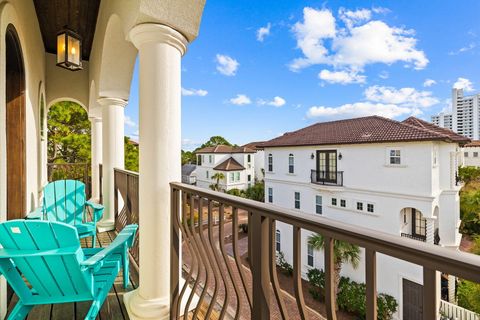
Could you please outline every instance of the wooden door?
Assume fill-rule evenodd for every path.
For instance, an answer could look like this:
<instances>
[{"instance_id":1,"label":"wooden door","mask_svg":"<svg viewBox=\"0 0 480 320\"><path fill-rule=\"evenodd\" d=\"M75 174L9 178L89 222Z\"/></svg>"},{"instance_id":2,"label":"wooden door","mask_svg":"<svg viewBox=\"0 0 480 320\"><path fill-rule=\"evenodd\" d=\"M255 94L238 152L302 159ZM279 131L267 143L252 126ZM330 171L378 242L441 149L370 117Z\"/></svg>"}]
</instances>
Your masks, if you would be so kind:
<instances>
[{"instance_id":1,"label":"wooden door","mask_svg":"<svg viewBox=\"0 0 480 320\"><path fill-rule=\"evenodd\" d=\"M414 282L410 281L406 279L403 279L403 320L423 320L423 286Z\"/></svg>"},{"instance_id":2,"label":"wooden door","mask_svg":"<svg viewBox=\"0 0 480 320\"><path fill-rule=\"evenodd\" d=\"M317 181L321 181L335 183L337 182L337 150L318 150L317 153Z\"/></svg>"},{"instance_id":3,"label":"wooden door","mask_svg":"<svg viewBox=\"0 0 480 320\"><path fill-rule=\"evenodd\" d=\"M25 95L25 77L22 53L18 36L13 26L7 28L5 43L6 41L6 136L7 170L7 220L24 218L26 214L26 179L25 156Z\"/></svg>"}]
</instances>

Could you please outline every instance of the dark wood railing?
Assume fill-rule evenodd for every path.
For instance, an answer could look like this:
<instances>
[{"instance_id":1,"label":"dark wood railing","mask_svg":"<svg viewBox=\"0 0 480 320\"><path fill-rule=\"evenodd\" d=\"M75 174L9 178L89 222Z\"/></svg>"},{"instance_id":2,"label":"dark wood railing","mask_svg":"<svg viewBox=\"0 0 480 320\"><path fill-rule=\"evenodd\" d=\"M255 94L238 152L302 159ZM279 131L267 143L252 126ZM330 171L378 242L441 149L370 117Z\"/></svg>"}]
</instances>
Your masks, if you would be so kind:
<instances>
[{"instance_id":1,"label":"dark wood railing","mask_svg":"<svg viewBox=\"0 0 480 320\"><path fill-rule=\"evenodd\" d=\"M126 226L130 224L139 224L139 173L130 171L114 168L114 200L115 228L118 233ZM137 232L135 241L130 250L130 253L138 270L139 262L139 243L138 239L140 232ZM120 198L123 202L123 206L122 204Z\"/></svg>"},{"instance_id":2,"label":"dark wood railing","mask_svg":"<svg viewBox=\"0 0 480 320\"><path fill-rule=\"evenodd\" d=\"M194 296L198 295L197 306L208 306L194 309L192 319L197 319L200 311L206 320L215 317L223 318L226 314L234 318L269 319L275 302L283 319L287 319L294 311L286 309L276 272L275 234L277 221L291 225L293 230L293 266L294 288L299 317L306 320L308 311L303 296L301 277L301 235L304 230L322 234L325 242L325 292L326 314L328 319L336 319L334 291L334 239L345 241L365 248L366 290L366 319L377 319L376 258L379 252L423 267L423 319L434 320L440 307L437 298L438 286L437 271L480 283L480 257L421 242L415 242L395 235L351 225L319 216L301 213L180 183L171 183L172 244L171 249L171 319L178 319L190 309ZM249 267L243 264L239 249L239 215L248 215L249 227L248 247L249 255ZM232 245L233 257L229 256L226 247L225 236L227 230L232 230ZM183 275L179 271L179 256L183 257ZM231 214L231 227L226 228L226 216ZM213 225L217 216L219 221L218 228ZM184 285L180 285L180 278L185 278ZM271 287L275 297L270 299ZM202 226L207 219L207 227ZM182 301L186 305L181 309ZM194 223L197 218L199 223Z\"/></svg>"},{"instance_id":3,"label":"dark wood railing","mask_svg":"<svg viewBox=\"0 0 480 320\"><path fill-rule=\"evenodd\" d=\"M91 198L91 186L90 163L47 163L47 173L48 181L50 182L58 180L68 179L82 181L85 185L85 190L87 199Z\"/></svg>"},{"instance_id":4,"label":"dark wood railing","mask_svg":"<svg viewBox=\"0 0 480 320\"><path fill-rule=\"evenodd\" d=\"M311 170L311 183L322 185L343 186L343 171L333 171L331 172L327 171L323 171Z\"/></svg>"}]
</instances>

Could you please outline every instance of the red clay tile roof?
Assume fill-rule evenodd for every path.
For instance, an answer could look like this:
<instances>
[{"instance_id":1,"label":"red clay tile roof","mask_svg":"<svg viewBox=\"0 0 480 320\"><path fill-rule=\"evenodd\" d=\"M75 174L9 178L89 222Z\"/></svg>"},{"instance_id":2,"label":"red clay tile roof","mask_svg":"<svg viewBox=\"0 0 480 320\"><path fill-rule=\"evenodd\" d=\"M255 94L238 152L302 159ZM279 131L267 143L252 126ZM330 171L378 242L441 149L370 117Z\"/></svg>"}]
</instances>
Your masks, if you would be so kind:
<instances>
[{"instance_id":1,"label":"red clay tile roof","mask_svg":"<svg viewBox=\"0 0 480 320\"><path fill-rule=\"evenodd\" d=\"M413 121L417 118L410 117L407 122L401 122L377 116L366 117L318 123L296 131L287 133L279 137L263 143L264 147L302 146L309 145L328 145L351 144L393 142L412 141L441 141L463 143L468 143L470 139L453 133L449 130L447 132L433 125L435 129L430 126L426 126L424 121Z\"/></svg>"},{"instance_id":2,"label":"red clay tile roof","mask_svg":"<svg viewBox=\"0 0 480 320\"><path fill-rule=\"evenodd\" d=\"M229 158L215 167L214 166L214 170L223 171L235 171L244 170L245 168L232 157Z\"/></svg>"},{"instance_id":3,"label":"red clay tile roof","mask_svg":"<svg viewBox=\"0 0 480 320\"><path fill-rule=\"evenodd\" d=\"M441 135L445 135L447 136L453 141L461 143L465 143L470 141L470 139L466 137L456 133L453 131L449 129L440 127L426 121L419 119L415 117L410 117L401 122L405 124L410 124L424 129L433 131Z\"/></svg>"},{"instance_id":4,"label":"red clay tile roof","mask_svg":"<svg viewBox=\"0 0 480 320\"><path fill-rule=\"evenodd\" d=\"M253 150L263 150L263 146L261 145L265 142L263 141L257 141L255 142L251 142L242 146Z\"/></svg>"},{"instance_id":5,"label":"red clay tile roof","mask_svg":"<svg viewBox=\"0 0 480 320\"><path fill-rule=\"evenodd\" d=\"M472 140L471 142L464 145L464 147L480 147L480 140Z\"/></svg>"},{"instance_id":6,"label":"red clay tile roof","mask_svg":"<svg viewBox=\"0 0 480 320\"><path fill-rule=\"evenodd\" d=\"M223 145L217 145L219 146L211 147L206 147L195 151L196 154L205 153L216 153L220 154L239 153L255 153L256 151L252 149L245 147L239 147Z\"/></svg>"}]
</instances>

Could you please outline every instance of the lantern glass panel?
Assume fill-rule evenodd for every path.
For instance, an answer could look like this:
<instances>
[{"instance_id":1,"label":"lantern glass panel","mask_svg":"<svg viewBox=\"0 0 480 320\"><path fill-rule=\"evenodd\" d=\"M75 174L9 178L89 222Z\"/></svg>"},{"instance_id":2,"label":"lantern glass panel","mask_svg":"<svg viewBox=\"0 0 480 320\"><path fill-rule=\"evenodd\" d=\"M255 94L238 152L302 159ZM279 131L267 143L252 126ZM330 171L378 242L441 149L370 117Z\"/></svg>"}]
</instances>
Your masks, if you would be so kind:
<instances>
[{"instance_id":1,"label":"lantern glass panel","mask_svg":"<svg viewBox=\"0 0 480 320\"><path fill-rule=\"evenodd\" d=\"M80 64L80 53L81 55L80 48L80 41L70 35L68 38L68 62L77 66L81 65Z\"/></svg>"},{"instance_id":2,"label":"lantern glass panel","mask_svg":"<svg viewBox=\"0 0 480 320\"><path fill-rule=\"evenodd\" d=\"M66 34L64 33L60 33L62 34L57 35L57 63L64 63L66 59L65 58L66 43L65 40Z\"/></svg>"}]
</instances>

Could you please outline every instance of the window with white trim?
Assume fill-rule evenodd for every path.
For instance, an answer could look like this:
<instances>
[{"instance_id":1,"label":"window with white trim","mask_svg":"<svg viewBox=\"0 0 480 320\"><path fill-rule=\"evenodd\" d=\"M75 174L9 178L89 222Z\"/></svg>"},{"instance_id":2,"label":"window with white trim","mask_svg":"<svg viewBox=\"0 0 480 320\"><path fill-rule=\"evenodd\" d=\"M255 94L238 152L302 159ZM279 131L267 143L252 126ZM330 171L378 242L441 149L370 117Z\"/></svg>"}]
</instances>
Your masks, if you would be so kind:
<instances>
[{"instance_id":1,"label":"window with white trim","mask_svg":"<svg viewBox=\"0 0 480 320\"><path fill-rule=\"evenodd\" d=\"M316 211L317 214L321 214L323 213L322 200L322 196L320 195L316 195L315 199Z\"/></svg>"},{"instance_id":2,"label":"window with white trim","mask_svg":"<svg viewBox=\"0 0 480 320\"><path fill-rule=\"evenodd\" d=\"M473 152L473 157L478 157L478 152Z\"/></svg>"},{"instance_id":3,"label":"window with white trim","mask_svg":"<svg viewBox=\"0 0 480 320\"><path fill-rule=\"evenodd\" d=\"M209 163L213 163L213 156L211 155L209 155Z\"/></svg>"},{"instance_id":4,"label":"window with white trim","mask_svg":"<svg viewBox=\"0 0 480 320\"><path fill-rule=\"evenodd\" d=\"M288 170L289 173L292 174L294 173L294 156L293 154L289 154L288 163L289 163Z\"/></svg>"},{"instance_id":5,"label":"window with white trim","mask_svg":"<svg viewBox=\"0 0 480 320\"><path fill-rule=\"evenodd\" d=\"M314 253L313 246L309 244L307 246L307 265L311 267L314 267Z\"/></svg>"},{"instance_id":6,"label":"window with white trim","mask_svg":"<svg viewBox=\"0 0 480 320\"><path fill-rule=\"evenodd\" d=\"M281 234L279 230L276 230L275 238L276 252L280 252L281 250Z\"/></svg>"},{"instance_id":7,"label":"window with white trim","mask_svg":"<svg viewBox=\"0 0 480 320\"><path fill-rule=\"evenodd\" d=\"M273 172L273 156L274 155L270 154L268 156L268 170L269 172Z\"/></svg>"},{"instance_id":8,"label":"window with white trim","mask_svg":"<svg viewBox=\"0 0 480 320\"><path fill-rule=\"evenodd\" d=\"M230 172L230 182L234 182L234 172Z\"/></svg>"},{"instance_id":9,"label":"window with white trim","mask_svg":"<svg viewBox=\"0 0 480 320\"><path fill-rule=\"evenodd\" d=\"M294 205L295 209L300 209L300 192L294 192Z\"/></svg>"},{"instance_id":10,"label":"window with white trim","mask_svg":"<svg viewBox=\"0 0 480 320\"><path fill-rule=\"evenodd\" d=\"M331 205L333 206L337 206L337 198L331 198Z\"/></svg>"},{"instance_id":11,"label":"window with white trim","mask_svg":"<svg viewBox=\"0 0 480 320\"><path fill-rule=\"evenodd\" d=\"M236 181L240 181L240 172L235 172L235 179Z\"/></svg>"},{"instance_id":12,"label":"window with white trim","mask_svg":"<svg viewBox=\"0 0 480 320\"><path fill-rule=\"evenodd\" d=\"M394 165L400 165L401 163L401 150L399 149L390 149L389 154L389 164Z\"/></svg>"},{"instance_id":13,"label":"window with white trim","mask_svg":"<svg viewBox=\"0 0 480 320\"><path fill-rule=\"evenodd\" d=\"M374 204L367 204L367 212L372 213L374 213Z\"/></svg>"},{"instance_id":14,"label":"window with white trim","mask_svg":"<svg viewBox=\"0 0 480 320\"><path fill-rule=\"evenodd\" d=\"M340 206L344 208L346 207L346 200L345 199L341 199L340 202Z\"/></svg>"},{"instance_id":15,"label":"window with white trim","mask_svg":"<svg viewBox=\"0 0 480 320\"><path fill-rule=\"evenodd\" d=\"M363 211L363 202L357 202L356 205L356 209L359 211Z\"/></svg>"},{"instance_id":16,"label":"window with white trim","mask_svg":"<svg viewBox=\"0 0 480 320\"><path fill-rule=\"evenodd\" d=\"M273 188L269 187L268 190L268 201L269 203L273 203Z\"/></svg>"},{"instance_id":17,"label":"window with white trim","mask_svg":"<svg viewBox=\"0 0 480 320\"><path fill-rule=\"evenodd\" d=\"M206 178L209 179L209 172L207 169L206 174Z\"/></svg>"},{"instance_id":18,"label":"window with white trim","mask_svg":"<svg viewBox=\"0 0 480 320\"><path fill-rule=\"evenodd\" d=\"M468 152L464 152L464 157L468 157L469 156Z\"/></svg>"},{"instance_id":19,"label":"window with white trim","mask_svg":"<svg viewBox=\"0 0 480 320\"><path fill-rule=\"evenodd\" d=\"M251 156L249 153L247 156L247 162L250 163L251 161Z\"/></svg>"}]
</instances>

